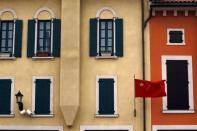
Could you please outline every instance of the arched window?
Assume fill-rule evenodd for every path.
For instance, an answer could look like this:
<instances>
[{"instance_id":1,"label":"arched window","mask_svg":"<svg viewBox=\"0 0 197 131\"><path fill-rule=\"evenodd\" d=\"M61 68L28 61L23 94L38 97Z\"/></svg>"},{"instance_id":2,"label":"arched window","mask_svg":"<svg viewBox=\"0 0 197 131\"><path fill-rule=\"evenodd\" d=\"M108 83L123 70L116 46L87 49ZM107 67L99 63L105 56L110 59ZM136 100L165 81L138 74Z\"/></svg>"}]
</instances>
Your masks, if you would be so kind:
<instances>
[{"instance_id":1,"label":"arched window","mask_svg":"<svg viewBox=\"0 0 197 131\"><path fill-rule=\"evenodd\" d=\"M54 14L52 10L46 7L44 7L39 9L38 9L34 15L34 19L28 21L28 51L27 53L28 57L36 57L34 58L41 57L59 57L60 55L60 34L61 30L60 25L60 19L56 19Z\"/></svg>"},{"instance_id":2,"label":"arched window","mask_svg":"<svg viewBox=\"0 0 197 131\"><path fill-rule=\"evenodd\" d=\"M91 18L90 21L90 56L96 56L100 58L117 57L122 57L123 55L123 19L118 18L116 15L116 13L112 8L108 7L104 7L100 9L99 9L96 14L96 18Z\"/></svg>"},{"instance_id":3,"label":"arched window","mask_svg":"<svg viewBox=\"0 0 197 131\"><path fill-rule=\"evenodd\" d=\"M0 59L3 58L10 58L21 57L21 53L22 39L22 20L18 20L17 16L14 10L9 8L7 8L0 11Z\"/></svg>"}]
</instances>

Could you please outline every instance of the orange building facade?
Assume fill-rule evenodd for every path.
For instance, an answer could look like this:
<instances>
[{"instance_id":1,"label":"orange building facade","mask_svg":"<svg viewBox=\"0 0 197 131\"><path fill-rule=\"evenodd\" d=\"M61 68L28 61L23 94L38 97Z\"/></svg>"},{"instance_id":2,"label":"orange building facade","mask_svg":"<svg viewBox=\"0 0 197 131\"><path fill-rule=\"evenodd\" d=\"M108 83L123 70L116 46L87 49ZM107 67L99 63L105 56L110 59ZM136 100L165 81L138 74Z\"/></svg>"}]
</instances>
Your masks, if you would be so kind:
<instances>
[{"instance_id":1,"label":"orange building facade","mask_svg":"<svg viewBox=\"0 0 197 131\"><path fill-rule=\"evenodd\" d=\"M151 80L154 81L162 79L166 81L166 89L167 96L160 98L153 98L151 101L151 115L152 131L181 130L197 130L197 115L196 111L197 105L197 53L197 36L196 38L197 30L197 21L196 0L186 0L183 2L176 0L173 2L166 0L163 1L152 1L151 8L152 17L150 21L150 46Z\"/></svg>"}]
</instances>

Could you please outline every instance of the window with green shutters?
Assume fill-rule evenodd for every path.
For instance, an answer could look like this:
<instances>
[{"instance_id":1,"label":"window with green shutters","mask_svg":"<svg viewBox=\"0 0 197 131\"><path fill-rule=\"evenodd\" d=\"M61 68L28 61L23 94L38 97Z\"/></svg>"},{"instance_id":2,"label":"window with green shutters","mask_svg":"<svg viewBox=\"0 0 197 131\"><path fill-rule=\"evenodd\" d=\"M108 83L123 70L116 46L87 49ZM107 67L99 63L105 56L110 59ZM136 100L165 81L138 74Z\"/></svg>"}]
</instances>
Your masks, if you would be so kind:
<instances>
[{"instance_id":1,"label":"window with green shutters","mask_svg":"<svg viewBox=\"0 0 197 131\"><path fill-rule=\"evenodd\" d=\"M102 115L107 116L105 115L112 116L117 115L117 87L116 83L117 79L116 76L97 76L97 103L96 114L98 115Z\"/></svg>"},{"instance_id":2,"label":"window with green shutters","mask_svg":"<svg viewBox=\"0 0 197 131\"><path fill-rule=\"evenodd\" d=\"M20 20L0 20L0 57L21 57L22 40L22 21Z\"/></svg>"},{"instance_id":3,"label":"window with green shutters","mask_svg":"<svg viewBox=\"0 0 197 131\"><path fill-rule=\"evenodd\" d=\"M13 78L2 78L1 76L0 81L0 117L2 116L13 115L13 90L14 86L13 88Z\"/></svg>"},{"instance_id":4,"label":"window with green shutters","mask_svg":"<svg viewBox=\"0 0 197 131\"><path fill-rule=\"evenodd\" d=\"M61 30L61 23L60 19L41 20L37 19L33 19L28 21L28 43L27 56L30 57L60 57L60 48Z\"/></svg>"},{"instance_id":5,"label":"window with green shutters","mask_svg":"<svg viewBox=\"0 0 197 131\"><path fill-rule=\"evenodd\" d=\"M32 108L33 106L32 112L33 110L33 115L53 115L52 104L53 106L53 101L52 97L53 91L53 78L51 77L34 77L33 80L34 84L33 89L33 104Z\"/></svg>"}]
</instances>

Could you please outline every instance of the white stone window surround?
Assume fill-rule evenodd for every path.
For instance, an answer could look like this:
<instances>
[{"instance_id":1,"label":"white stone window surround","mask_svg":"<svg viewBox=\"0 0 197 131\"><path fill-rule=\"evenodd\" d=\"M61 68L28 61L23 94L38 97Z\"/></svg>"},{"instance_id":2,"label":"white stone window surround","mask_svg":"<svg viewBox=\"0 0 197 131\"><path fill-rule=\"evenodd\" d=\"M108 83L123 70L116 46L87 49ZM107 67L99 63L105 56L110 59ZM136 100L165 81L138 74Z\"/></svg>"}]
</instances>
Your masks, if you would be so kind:
<instances>
[{"instance_id":1,"label":"white stone window surround","mask_svg":"<svg viewBox=\"0 0 197 131\"><path fill-rule=\"evenodd\" d=\"M167 96L163 97L163 111L161 112L166 113L194 113L194 105L193 88L193 79L192 62L192 56L182 56L178 55L180 56L174 55L165 55L167 56L163 55L161 60L162 66L162 78L163 80L167 80L167 72L166 61L169 60L187 60L188 62L188 75L189 87L188 92L189 90L189 110L168 110L167 107ZM166 86L165 90L167 94L167 84L165 81Z\"/></svg>"},{"instance_id":2,"label":"white stone window surround","mask_svg":"<svg viewBox=\"0 0 197 131\"><path fill-rule=\"evenodd\" d=\"M0 117L14 117L14 93L15 81L15 77L11 76L0 76L0 80L6 79L10 79L11 81L11 96L10 109L11 113L7 115L8 114L4 115L0 115Z\"/></svg>"},{"instance_id":3,"label":"white stone window surround","mask_svg":"<svg viewBox=\"0 0 197 131\"><path fill-rule=\"evenodd\" d=\"M13 17L14 26L13 29L13 36L12 43L13 47L12 50L12 54L16 53L15 52L15 47L14 49L15 45L15 37L16 23L15 25L17 18L18 20L18 18L15 11L13 9L9 8L6 8L0 11L0 19L1 21L1 17L4 13L9 12ZM13 56L11 57L0 57L0 59L5 59L14 60L17 58Z\"/></svg>"},{"instance_id":4,"label":"white stone window surround","mask_svg":"<svg viewBox=\"0 0 197 131\"><path fill-rule=\"evenodd\" d=\"M63 128L63 126L62 125L54 126L48 126L34 125L0 125L0 130L17 130L15 131L22 130L36 130L34 131L38 130L42 130L45 129L46 130L50 130L48 131L53 130L64 131Z\"/></svg>"},{"instance_id":5,"label":"white stone window surround","mask_svg":"<svg viewBox=\"0 0 197 131\"><path fill-rule=\"evenodd\" d=\"M113 47L114 45L113 50L114 56L99 56L99 55L95 58L118 58L115 56L116 50L116 43L115 39L116 41L115 37L116 39L116 34L115 29L116 31L116 26L115 21L117 17L116 13L114 9L110 7L103 7L99 9L99 11L98 9L96 14L97 22L97 54L99 54L100 50L99 51L100 36L100 18L101 14L105 11L108 11L112 13L113 17L112 20L113 18Z\"/></svg>"},{"instance_id":6,"label":"white stone window surround","mask_svg":"<svg viewBox=\"0 0 197 131\"><path fill-rule=\"evenodd\" d=\"M153 125L152 127L152 131L165 130L197 130L197 125Z\"/></svg>"},{"instance_id":7,"label":"white stone window surround","mask_svg":"<svg viewBox=\"0 0 197 131\"><path fill-rule=\"evenodd\" d=\"M32 113L33 113L31 117L52 117L54 116L53 111L53 88L54 82L53 78L54 80L53 76L33 76L32 81ZM50 114L44 115L46 114L42 115L34 114L35 108L35 91L36 85L35 83L36 79L49 79L51 81L50 86L50 112L51 110Z\"/></svg>"},{"instance_id":8,"label":"white stone window surround","mask_svg":"<svg viewBox=\"0 0 197 131\"><path fill-rule=\"evenodd\" d=\"M183 45L181 46L185 45L185 29L181 28L167 28L167 45L181 45L179 46ZM169 35L170 31L180 31L184 34L182 34L182 38L183 42L181 43L170 43L170 33Z\"/></svg>"},{"instance_id":9,"label":"white stone window surround","mask_svg":"<svg viewBox=\"0 0 197 131\"><path fill-rule=\"evenodd\" d=\"M96 78L96 112L95 117L113 117L111 118L115 117L114 118L119 116L117 109L117 76L115 75L104 75L100 76L102 75L97 75ZM99 112L99 79L113 79L114 81L114 112L115 110L114 114L107 115L99 114L98 110Z\"/></svg>"},{"instance_id":10,"label":"white stone window surround","mask_svg":"<svg viewBox=\"0 0 197 131\"><path fill-rule=\"evenodd\" d=\"M53 27L54 29L53 24L53 20L55 19L55 15L54 13L50 8L46 7L41 7L43 8L39 8L35 13L34 16L35 22L36 20L35 27L35 42L34 51L34 55L33 59L41 59L39 58L44 59L42 58L47 59L54 59L53 55L51 58L51 56L47 57L43 57L43 58L41 57L39 57L35 54L37 54L37 40L38 26L38 19L39 21L38 17L40 13L44 12L48 12L51 18L52 19L48 19L51 20L51 50L50 52L52 55L53 51Z\"/></svg>"},{"instance_id":11,"label":"white stone window surround","mask_svg":"<svg viewBox=\"0 0 197 131\"><path fill-rule=\"evenodd\" d=\"M99 131L106 130L122 130L133 131L133 125L81 125L80 127L80 131L91 130L101 130Z\"/></svg>"}]
</instances>

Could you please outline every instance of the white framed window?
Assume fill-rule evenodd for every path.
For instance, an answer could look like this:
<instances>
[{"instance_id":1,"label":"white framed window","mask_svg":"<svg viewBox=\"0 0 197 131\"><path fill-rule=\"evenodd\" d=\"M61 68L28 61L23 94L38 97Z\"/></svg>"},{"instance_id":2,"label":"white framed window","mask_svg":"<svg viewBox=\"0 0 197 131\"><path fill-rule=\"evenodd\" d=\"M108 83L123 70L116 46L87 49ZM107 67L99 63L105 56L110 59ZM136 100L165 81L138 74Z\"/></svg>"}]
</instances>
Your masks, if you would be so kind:
<instances>
[{"instance_id":1,"label":"white framed window","mask_svg":"<svg viewBox=\"0 0 197 131\"><path fill-rule=\"evenodd\" d=\"M185 45L185 30L181 28L168 28L167 31L167 45Z\"/></svg>"},{"instance_id":2,"label":"white framed window","mask_svg":"<svg viewBox=\"0 0 197 131\"><path fill-rule=\"evenodd\" d=\"M32 88L32 109L33 117L52 117L53 115L53 77L51 76L33 76L32 83L33 83Z\"/></svg>"},{"instance_id":3,"label":"white framed window","mask_svg":"<svg viewBox=\"0 0 197 131\"><path fill-rule=\"evenodd\" d=\"M15 77L5 76L7 77L0 77L0 117L13 117L14 115L14 83Z\"/></svg>"},{"instance_id":4,"label":"white framed window","mask_svg":"<svg viewBox=\"0 0 197 131\"><path fill-rule=\"evenodd\" d=\"M97 76L96 79L96 117L118 117L117 106L117 76Z\"/></svg>"},{"instance_id":5,"label":"white framed window","mask_svg":"<svg viewBox=\"0 0 197 131\"><path fill-rule=\"evenodd\" d=\"M158 130L167 131L169 130L170 131L175 131L179 130L183 131L186 130L184 131L193 130L197 130L197 125L153 125L152 131L160 131Z\"/></svg>"},{"instance_id":6,"label":"white framed window","mask_svg":"<svg viewBox=\"0 0 197 131\"><path fill-rule=\"evenodd\" d=\"M171 55L167 56L162 56L162 79L165 80L166 80L166 90L167 96L165 97L163 97L163 113L194 113L193 92L193 83L192 64L192 56L178 56Z\"/></svg>"},{"instance_id":7,"label":"white framed window","mask_svg":"<svg viewBox=\"0 0 197 131\"><path fill-rule=\"evenodd\" d=\"M133 126L131 125L84 125L80 126L80 131L89 131L87 130L95 131L93 130L98 131L98 130L101 131L111 130L115 131L117 130L118 131L122 131L120 130L125 131L133 131Z\"/></svg>"}]
</instances>

